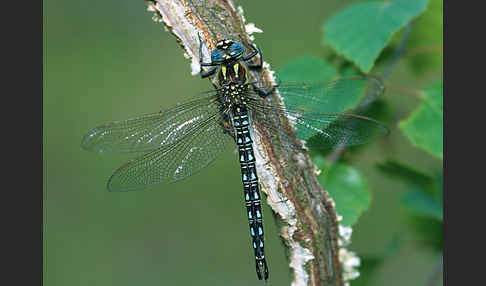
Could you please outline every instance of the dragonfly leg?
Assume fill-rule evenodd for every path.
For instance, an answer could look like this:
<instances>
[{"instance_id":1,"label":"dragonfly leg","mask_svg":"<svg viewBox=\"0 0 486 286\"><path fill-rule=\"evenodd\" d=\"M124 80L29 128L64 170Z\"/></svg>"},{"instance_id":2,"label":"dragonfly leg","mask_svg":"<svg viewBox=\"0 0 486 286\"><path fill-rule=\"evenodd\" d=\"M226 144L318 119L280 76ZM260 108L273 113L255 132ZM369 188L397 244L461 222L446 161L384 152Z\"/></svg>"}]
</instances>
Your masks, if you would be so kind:
<instances>
[{"instance_id":1,"label":"dragonfly leg","mask_svg":"<svg viewBox=\"0 0 486 286\"><path fill-rule=\"evenodd\" d=\"M255 92L263 98L264 98L271 94L275 91L276 87L277 86L273 86L273 87L269 89L265 89L260 87L257 87L255 83L251 83L251 85Z\"/></svg>"},{"instance_id":2,"label":"dragonfly leg","mask_svg":"<svg viewBox=\"0 0 486 286\"><path fill-rule=\"evenodd\" d=\"M215 74L217 70L217 67L213 67L213 68L207 71L204 71L202 67L204 63L201 63L201 67L200 72L201 78L205 78Z\"/></svg>"},{"instance_id":3,"label":"dragonfly leg","mask_svg":"<svg viewBox=\"0 0 486 286\"><path fill-rule=\"evenodd\" d=\"M254 56L258 54L260 59L258 64L247 64L247 67L251 69L258 70L262 68L262 66L263 60L261 51L257 46L256 44L252 44L253 52L245 57L242 58L243 61L247 61L252 59Z\"/></svg>"}]
</instances>

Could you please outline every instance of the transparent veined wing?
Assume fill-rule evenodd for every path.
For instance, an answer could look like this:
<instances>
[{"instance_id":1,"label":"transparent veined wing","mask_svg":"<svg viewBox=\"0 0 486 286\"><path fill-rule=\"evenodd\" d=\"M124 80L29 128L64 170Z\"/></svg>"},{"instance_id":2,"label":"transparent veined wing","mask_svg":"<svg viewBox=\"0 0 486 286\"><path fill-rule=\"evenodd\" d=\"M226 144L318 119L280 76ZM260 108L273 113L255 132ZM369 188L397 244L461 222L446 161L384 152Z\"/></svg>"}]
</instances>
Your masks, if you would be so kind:
<instances>
[{"instance_id":1,"label":"transparent veined wing","mask_svg":"<svg viewBox=\"0 0 486 286\"><path fill-rule=\"evenodd\" d=\"M367 117L350 113L358 110L370 102L370 98L374 99L383 93L383 85L376 79L356 76L318 83L292 83L280 82L277 88L284 100L285 106L272 106L267 99L263 99L254 91L249 91L247 95L250 99L248 106L254 112L259 124L272 132L279 132L280 136L288 137L280 126L276 127L270 122L278 116L286 116L297 128L297 137L306 141L306 146L318 149L332 149L338 146L342 147L362 144L390 133L388 128L380 122Z\"/></svg>"},{"instance_id":2,"label":"transparent veined wing","mask_svg":"<svg viewBox=\"0 0 486 286\"><path fill-rule=\"evenodd\" d=\"M165 145L128 162L113 173L108 182L107 187L110 191L129 191L138 189L165 181L174 182L185 178L193 174L206 166L221 154L228 142L234 142L233 137L229 135L228 131L222 124L221 118L219 114L214 113L206 118L188 131L183 140L179 140L169 145Z\"/></svg>"},{"instance_id":3,"label":"transparent veined wing","mask_svg":"<svg viewBox=\"0 0 486 286\"><path fill-rule=\"evenodd\" d=\"M188 101L178 105L170 109L126 120L107 123L93 129L86 134L83 138L81 146L87 150L100 153L112 153L141 152L150 151L166 145L170 145L178 141L189 133L199 122L203 122L206 118L218 113L217 90L206 92L206 93L200 97Z\"/></svg>"},{"instance_id":4,"label":"transparent veined wing","mask_svg":"<svg viewBox=\"0 0 486 286\"><path fill-rule=\"evenodd\" d=\"M350 76L327 81L307 83L291 82L279 82L276 87L284 101L285 105L288 109L297 109L310 112L320 112L341 113L347 111L358 109L375 100L384 93L384 86L379 79L373 77L357 76ZM254 97L256 92L250 90ZM254 84L258 87L262 84Z\"/></svg>"}]
</instances>

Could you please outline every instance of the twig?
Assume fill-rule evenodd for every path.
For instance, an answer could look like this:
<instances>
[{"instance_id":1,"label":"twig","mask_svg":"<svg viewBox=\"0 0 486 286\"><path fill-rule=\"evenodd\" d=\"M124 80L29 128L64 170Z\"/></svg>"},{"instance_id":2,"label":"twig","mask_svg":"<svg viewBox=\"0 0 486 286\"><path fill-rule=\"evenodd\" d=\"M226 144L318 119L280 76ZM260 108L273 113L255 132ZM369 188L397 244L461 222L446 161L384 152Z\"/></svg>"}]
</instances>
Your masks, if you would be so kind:
<instances>
[{"instance_id":1,"label":"twig","mask_svg":"<svg viewBox=\"0 0 486 286\"><path fill-rule=\"evenodd\" d=\"M418 47L411 49L407 49L409 50L405 51L406 56L413 56L421 54L430 53L437 53L435 52L442 53L443 51L443 45L433 45L429 46L424 46Z\"/></svg>"},{"instance_id":2,"label":"twig","mask_svg":"<svg viewBox=\"0 0 486 286\"><path fill-rule=\"evenodd\" d=\"M393 69L398 61L404 54L406 50L406 45L412 29L413 22L411 21L406 25L405 29L404 33L403 33L397 48L392 58L386 67L382 74L381 78L384 80L389 77Z\"/></svg>"},{"instance_id":3,"label":"twig","mask_svg":"<svg viewBox=\"0 0 486 286\"><path fill-rule=\"evenodd\" d=\"M328 194L320 185L316 175L316 170L308 154L300 151L286 149L280 134L270 133L264 128L258 125L259 118L255 118L254 123L257 166L257 170L262 189L267 195L267 203L271 206L280 229L281 238L289 250L289 265L292 270L294 279L291 285L343 285L342 268L339 260L338 225L333 201L328 199ZM234 5L232 1L215 0L211 1L193 0L148 0L149 10L155 13L154 20L164 23L169 32L174 35L188 57L192 59L193 74L199 73L199 48L198 33L203 39L203 56L207 59L217 40L224 38L236 39L248 48L252 39L249 30L256 31L251 24L245 25L242 8ZM293 128L286 117L282 117L275 114L264 114L266 122L272 124L276 130L283 129L297 143ZM275 81L268 64L264 62L264 67L261 73L252 71L250 77L263 80L267 86L274 85ZM280 106L283 102L278 94L273 94L270 99L271 104ZM280 143L274 145L270 142Z\"/></svg>"},{"instance_id":4,"label":"twig","mask_svg":"<svg viewBox=\"0 0 486 286\"><path fill-rule=\"evenodd\" d=\"M393 91L404 94L409 95L416 96L414 97L420 98L423 96L422 92L419 90L411 89L404 87L396 85L387 85L387 89L391 91Z\"/></svg>"}]
</instances>

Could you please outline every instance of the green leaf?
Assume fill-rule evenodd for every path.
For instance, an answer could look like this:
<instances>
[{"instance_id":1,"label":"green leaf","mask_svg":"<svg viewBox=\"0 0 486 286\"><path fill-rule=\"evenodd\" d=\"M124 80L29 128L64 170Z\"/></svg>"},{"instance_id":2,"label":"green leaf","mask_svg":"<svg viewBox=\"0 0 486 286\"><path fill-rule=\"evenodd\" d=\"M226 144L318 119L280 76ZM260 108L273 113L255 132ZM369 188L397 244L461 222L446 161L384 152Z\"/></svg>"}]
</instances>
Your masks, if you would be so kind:
<instances>
[{"instance_id":1,"label":"green leaf","mask_svg":"<svg viewBox=\"0 0 486 286\"><path fill-rule=\"evenodd\" d=\"M436 176L434 185L427 188L423 188L419 186L412 187L410 191L404 194L401 201L402 204L412 215L407 218L423 244L427 246L432 247L438 251L442 251L442 228L443 224L442 181L442 169Z\"/></svg>"},{"instance_id":2,"label":"green leaf","mask_svg":"<svg viewBox=\"0 0 486 286\"><path fill-rule=\"evenodd\" d=\"M396 161L391 160L387 160L377 165L379 170L394 178L400 179L411 184L415 186L419 186L423 188L426 188L434 184L434 178L412 167Z\"/></svg>"},{"instance_id":3,"label":"green leaf","mask_svg":"<svg viewBox=\"0 0 486 286\"><path fill-rule=\"evenodd\" d=\"M443 86L442 80L425 89L422 94L423 96L423 102L407 119L400 122L399 125L400 128L410 140L413 144L420 148L441 159L443 158L443 117L442 98Z\"/></svg>"},{"instance_id":4,"label":"green leaf","mask_svg":"<svg viewBox=\"0 0 486 286\"><path fill-rule=\"evenodd\" d=\"M370 189L364 178L361 175L356 169L344 163L335 163L328 168L325 159L321 156L317 156L313 158L313 162L323 171L318 177L319 181L324 188L328 192L335 203L337 213L343 217L341 224L346 226L350 226L356 223L361 213L369 208L371 199Z\"/></svg>"},{"instance_id":5,"label":"green leaf","mask_svg":"<svg viewBox=\"0 0 486 286\"><path fill-rule=\"evenodd\" d=\"M437 195L438 199L438 200L441 206L443 203L443 169L441 169L439 174L438 175L436 179L436 181L439 191Z\"/></svg>"},{"instance_id":6,"label":"green leaf","mask_svg":"<svg viewBox=\"0 0 486 286\"><path fill-rule=\"evenodd\" d=\"M402 202L403 206L415 215L434 218L440 221L444 220L443 219L443 212L442 205L436 200L424 191L419 188L417 188L404 194L402 198Z\"/></svg>"},{"instance_id":7,"label":"green leaf","mask_svg":"<svg viewBox=\"0 0 486 286\"><path fill-rule=\"evenodd\" d=\"M328 80L333 79L338 77L339 75L335 67L330 64L324 60L320 58L311 56L303 56L295 59L284 66L280 68L277 74L277 79L282 81L303 82L316 82Z\"/></svg>"},{"instance_id":8,"label":"green leaf","mask_svg":"<svg viewBox=\"0 0 486 286\"><path fill-rule=\"evenodd\" d=\"M324 23L324 42L330 45L337 53L342 55L347 59L355 63L363 72L368 73L372 68L375 61L381 52L395 33L402 28L412 19L425 10L428 0L394 0L396 1L378 2L369 2L354 4L345 9Z\"/></svg>"},{"instance_id":9,"label":"green leaf","mask_svg":"<svg viewBox=\"0 0 486 286\"><path fill-rule=\"evenodd\" d=\"M402 202L405 207L417 215L432 217L442 220L442 170L434 177L427 175L411 167L399 162L389 160L382 163L377 166L380 170L395 178L400 179L404 182L408 183L411 187L409 192L403 195Z\"/></svg>"},{"instance_id":10,"label":"green leaf","mask_svg":"<svg viewBox=\"0 0 486 286\"><path fill-rule=\"evenodd\" d=\"M424 246L429 247L437 251L442 251L443 227L443 221L431 217L425 216L406 216L404 222L410 225L412 229L415 233L416 237L415 241L423 245Z\"/></svg>"},{"instance_id":11,"label":"green leaf","mask_svg":"<svg viewBox=\"0 0 486 286\"><path fill-rule=\"evenodd\" d=\"M425 12L422 14L414 21L413 28L407 43L407 49L411 54L406 58L408 58L412 68L415 72L421 74L428 70L432 69L441 68L443 63L443 55L442 51L443 41L443 0L431 0Z\"/></svg>"}]
</instances>

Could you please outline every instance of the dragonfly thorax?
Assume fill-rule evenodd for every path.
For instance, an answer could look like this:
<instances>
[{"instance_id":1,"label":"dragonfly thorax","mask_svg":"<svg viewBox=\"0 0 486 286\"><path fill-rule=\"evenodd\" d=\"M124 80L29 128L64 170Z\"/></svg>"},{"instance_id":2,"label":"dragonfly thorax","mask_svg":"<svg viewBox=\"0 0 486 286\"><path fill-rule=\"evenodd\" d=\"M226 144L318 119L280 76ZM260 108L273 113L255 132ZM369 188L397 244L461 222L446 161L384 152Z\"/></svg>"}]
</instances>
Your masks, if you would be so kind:
<instances>
[{"instance_id":1,"label":"dragonfly thorax","mask_svg":"<svg viewBox=\"0 0 486 286\"><path fill-rule=\"evenodd\" d=\"M246 83L248 77L247 76L247 68L240 62L234 62L229 64L221 65L218 72L218 81L220 86L223 86L232 83Z\"/></svg>"},{"instance_id":2,"label":"dragonfly thorax","mask_svg":"<svg viewBox=\"0 0 486 286\"><path fill-rule=\"evenodd\" d=\"M236 82L232 82L223 85L221 89L222 102L223 102L222 110L225 112L229 112L234 107L245 105L248 103L249 98L246 96L248 88L249 88L247 84L235 83Z\"/></svg>"}]
</instances>

